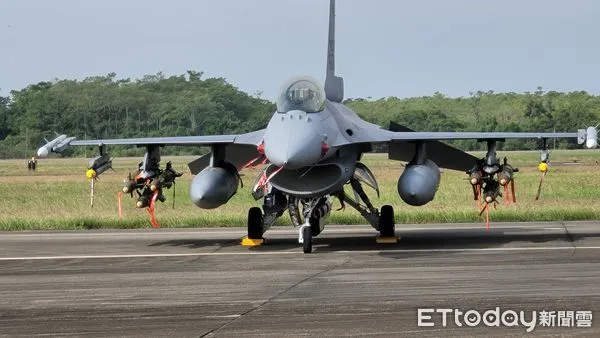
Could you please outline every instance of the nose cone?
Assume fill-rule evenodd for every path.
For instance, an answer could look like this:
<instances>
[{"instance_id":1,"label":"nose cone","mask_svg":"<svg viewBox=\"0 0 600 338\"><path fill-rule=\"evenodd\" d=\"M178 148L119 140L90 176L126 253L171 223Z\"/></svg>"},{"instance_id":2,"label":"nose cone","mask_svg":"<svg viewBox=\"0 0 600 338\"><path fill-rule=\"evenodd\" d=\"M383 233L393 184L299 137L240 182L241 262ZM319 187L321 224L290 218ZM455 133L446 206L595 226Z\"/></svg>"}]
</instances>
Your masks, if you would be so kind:
<instances>
[{"instance_id":1,"label":"nose cone","mask_svg":"<svg viewBox=\"0 0 600 338\"><path fill-rule=\"evenodd\" d=\"M301 111L291 111L285 114L275 114L268 127L264 137L265 145L265 154L270 162L278 166L285 166L286 169L296 169L313 165L321 159L321 155L323 138L323 127L320 120L316 117Z\"/></svg>"},{"instance_id":2,"label":"nose cone","mask_svg":"<svg viewBox=\"0 0 600 338\"><path fill-rule=\"evenodd\" d=\"M48 156L48 152L49 153L47 148L43 146L44 147L40 147L37 152L38 157L42 157L41 158Z\"/></svg>"},{"instance_id":3,"label":"nose cone","mask_svg":"<svg viewBox=\"0 0 600 338\"><path fill-rule=\"evenodd\" d=\"M598 137L598 132L596 127L588 127L586 131L586 147L589 149L596 148L598 145L598 140L597 135Z\"/></svg>"}]
</instances>

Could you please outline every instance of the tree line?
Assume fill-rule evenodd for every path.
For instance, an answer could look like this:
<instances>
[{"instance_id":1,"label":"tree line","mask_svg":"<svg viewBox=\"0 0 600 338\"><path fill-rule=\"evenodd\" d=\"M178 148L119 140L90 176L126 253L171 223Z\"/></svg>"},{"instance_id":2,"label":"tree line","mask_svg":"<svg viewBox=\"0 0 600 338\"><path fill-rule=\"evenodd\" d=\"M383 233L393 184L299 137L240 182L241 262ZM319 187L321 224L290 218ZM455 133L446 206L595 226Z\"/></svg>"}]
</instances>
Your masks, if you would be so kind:
<instances>
[{"instance_id":1,"label":"tree line","mask_svg":"<svg viewBox=\"0 0 600 338\"><path fill-rule=\"evenodd\" d=\"M241 133L263 128L276 108L274 103L259 97L242 92L223 78L202 78L202 72L189 71L181 75L167 77L160 73L136 79L117 79L115 73L78 80L58 80L33 84L22 89L11 91L10 97L0 97L0 158L18 158L31 157L44 138L54 138L54 131L83 139L201 135ZM600 122L600 97L581 91L565 93L552 91L544 92L539 86L535 92L515 93L473 92L467 97L451 98L438 92L430 96L408 98L388 97L379 99L351 98L344 101L365 120L385 126L394 121L418 131L571 131ZM506 149L531 149L537 146L533 140L511 140L502 145ZM124 147L111 147L111 154L129 156L141 154L143 150ZM171 154L200 154L203 150L191 147L164 149ZM467 150L481 149L482 145L472 141L454 141L455 145ZM578 146L574 141L560 141L557 145L562 148ZM67 155L82 155L84 150L78 147L71 149Z\"/></svg>"}]
</instances>

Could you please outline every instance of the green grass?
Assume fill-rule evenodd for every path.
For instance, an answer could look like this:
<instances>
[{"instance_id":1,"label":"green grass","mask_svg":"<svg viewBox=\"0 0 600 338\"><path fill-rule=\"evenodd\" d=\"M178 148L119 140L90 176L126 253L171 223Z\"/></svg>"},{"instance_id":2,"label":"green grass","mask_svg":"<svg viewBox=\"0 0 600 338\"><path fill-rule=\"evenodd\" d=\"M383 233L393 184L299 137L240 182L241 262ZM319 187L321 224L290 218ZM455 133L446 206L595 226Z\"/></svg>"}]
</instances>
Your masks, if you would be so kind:
<instances>
[{"instance_id":1,"label":"green grass","mask_svg":"<svg viewBox=\"0 0 600 338\"><path fill-rule=\"evenodd\" d=\"M140 158L118 158L113 161L116 172L106 172L96 183L95 203L93 210L89 205L89 181L83 176L87 165L87 159L40 159L37 172L28 172L24 160L0 160L0 230L72 229L121 228L139 228L150 227L147 212L135 208L135 201L126 196L123 201L123 220L119 220L117 213L117 193L121 187L121 182L129 170L135 168ZM600 151L577 150L573 151L556 151L551 154L554 165L546 178L541 200L533 201L540 174L535 169L539 156L538 152L508 152L499 154L509 158L514 165L522 169L516 176L517 204L506 206L502 203L490 213L492 221L544 221L600 219L600 167L597 163L600 159ZM464 173L447 170L443 172L440 186L434 201L422 207L414 207L403 204L396 191L397 180L402 171L402 163L388 160L383 154L370 154L362 161L371 168L379 181L382 196L378 199L373 191L366 190L377 208L386 203L394 205L397 223L482 222L472 198L471 188ZM193 157L164 157L163 162L172 160L176 169L187 171L176 185L176 207L172 208L172 190L166 190L167 202L157 204L157 217L162 227L186 227L241 226L245 225L247 210L252 206L260 206L261 201L254 201L250 195L250 185L258 173L256 169L243 171L245 185L226 205L214 210L202 210L189 203L189 184L191 177L186 165ZM357 212L348 207L345 211L334 211L329 222L345 224L366 224ZM278 224L289 224L289 218L285 215L278 220ZM336 200L334 208L340 207Z\"/></svg>"}]
</instances>

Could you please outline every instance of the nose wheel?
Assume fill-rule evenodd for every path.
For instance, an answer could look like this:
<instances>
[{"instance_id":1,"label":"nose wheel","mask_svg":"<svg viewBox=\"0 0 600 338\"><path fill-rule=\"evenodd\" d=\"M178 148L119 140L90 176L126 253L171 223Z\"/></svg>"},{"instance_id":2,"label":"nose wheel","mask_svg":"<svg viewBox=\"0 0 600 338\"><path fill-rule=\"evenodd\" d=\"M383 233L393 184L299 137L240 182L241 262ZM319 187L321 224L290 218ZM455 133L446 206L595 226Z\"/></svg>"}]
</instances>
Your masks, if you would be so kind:
<instances>
[{"instance_id":1,"label":"nose wheel","mask_svg":"<svg viewBox=\"0 0 600 338\"><path fill-rule=\"evenodd\" d=\"M302 225L299 230L299 243L303 244L303 252L306 253L311 253L312 251L312 234L311 225L308 223Z\"/></svg>"}]
</instances>

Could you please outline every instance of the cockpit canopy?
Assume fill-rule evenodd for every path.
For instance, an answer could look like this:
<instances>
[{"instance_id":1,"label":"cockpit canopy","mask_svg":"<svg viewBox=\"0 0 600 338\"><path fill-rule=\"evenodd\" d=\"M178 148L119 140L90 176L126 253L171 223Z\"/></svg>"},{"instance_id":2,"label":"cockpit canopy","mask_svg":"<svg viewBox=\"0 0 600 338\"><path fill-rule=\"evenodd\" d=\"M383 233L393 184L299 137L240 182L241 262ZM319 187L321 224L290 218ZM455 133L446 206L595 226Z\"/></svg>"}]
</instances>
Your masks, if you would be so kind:
<instances>
[{"instance_id":1,"label":"cockpit canopy","mask_svg":"<svg viewBox=\"0 0 600 338\"><path fill-rule=\"evenodd\" d=\"M292 110L300 110L309 113L314 113L323 110L325 103L325 91L314 78L306 76L299 77L295 77L287 81L282 87L281 93L278 98L276 103L278 113L286 113Z\"/></svg>"}]
</instances>

